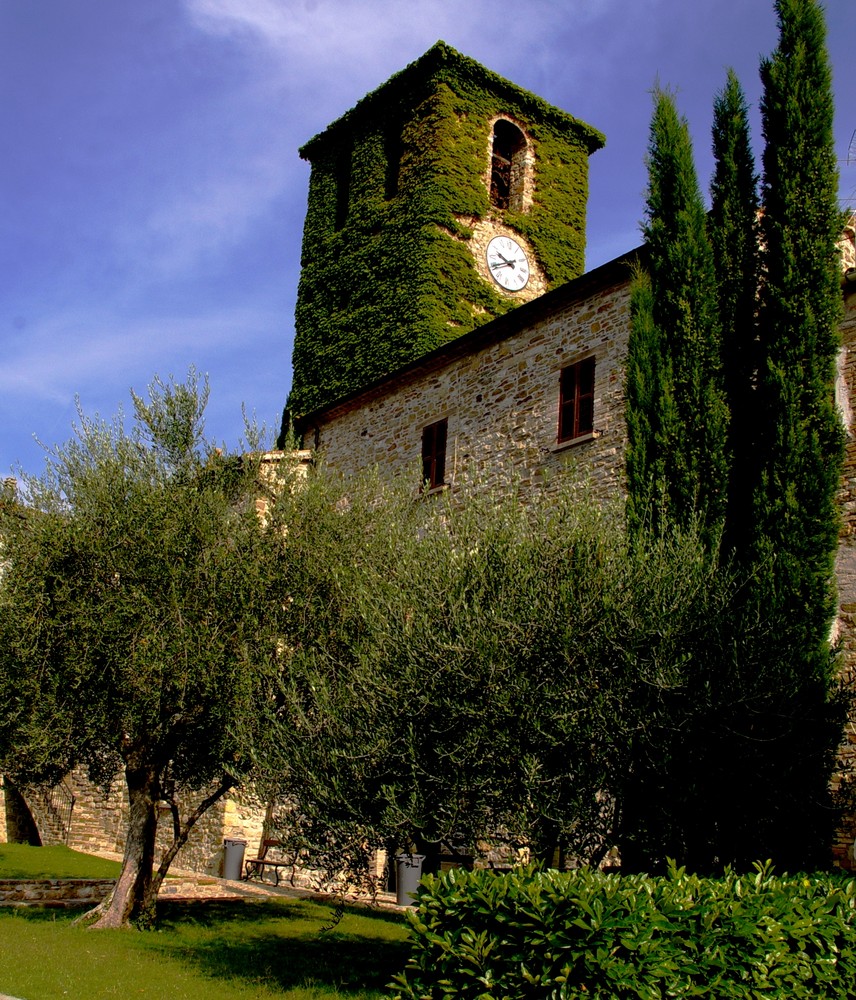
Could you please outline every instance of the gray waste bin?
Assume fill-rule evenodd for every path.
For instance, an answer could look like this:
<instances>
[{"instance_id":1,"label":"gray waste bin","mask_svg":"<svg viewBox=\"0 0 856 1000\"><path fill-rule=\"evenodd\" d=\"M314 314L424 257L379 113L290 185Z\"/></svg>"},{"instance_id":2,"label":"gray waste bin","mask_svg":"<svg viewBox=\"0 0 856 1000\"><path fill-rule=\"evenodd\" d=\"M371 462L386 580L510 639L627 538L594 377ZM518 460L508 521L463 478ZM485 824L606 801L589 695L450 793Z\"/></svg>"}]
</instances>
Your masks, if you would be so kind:
<instances>
[{"instance_id":1,"label":"gray waste bin","mask_svg":"<svg viewBox=\"0 0 856 1000\"><path fill-rule=\"evenodd\" d=\"M422 865L426 856L418 854L401 854L396 856L396 879L397 893L396 900L399 905L410 906L416 905L413 898L418 889L422 873Z\"/></svg>"},{"instance_id":2,"label":"gray waste bin","mask_svg":"<svg viewBox=\"0 0 856 1000\"><path fill-rule=\"evenodd\" d=\"M241 880L243 873L243 861L247 841L238 839L224 839L224 859L223 878L233 880Z\"/></svg>"}]
</instances>

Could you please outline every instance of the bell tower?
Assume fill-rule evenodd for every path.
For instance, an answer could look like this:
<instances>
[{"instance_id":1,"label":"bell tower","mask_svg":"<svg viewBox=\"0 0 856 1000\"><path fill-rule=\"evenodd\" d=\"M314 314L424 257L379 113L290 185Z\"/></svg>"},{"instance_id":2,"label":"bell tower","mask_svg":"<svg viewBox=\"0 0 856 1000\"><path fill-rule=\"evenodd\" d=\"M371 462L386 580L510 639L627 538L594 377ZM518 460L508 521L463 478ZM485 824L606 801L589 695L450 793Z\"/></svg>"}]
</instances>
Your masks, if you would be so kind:
<instances>
[{"instance_id":1,"label":"bell tower","mask_svg":"<svg viewBox=\"0 0 856 1000\"><path fill-rule=\"evenodd\" d=\"M440 43L366 97L299 151L312 164L295 322L294 379L287 406L292 415L302 415L347 396L444 343L583 273L589 155L605 143L601 133Z\"/></svg>"}]
</instances>

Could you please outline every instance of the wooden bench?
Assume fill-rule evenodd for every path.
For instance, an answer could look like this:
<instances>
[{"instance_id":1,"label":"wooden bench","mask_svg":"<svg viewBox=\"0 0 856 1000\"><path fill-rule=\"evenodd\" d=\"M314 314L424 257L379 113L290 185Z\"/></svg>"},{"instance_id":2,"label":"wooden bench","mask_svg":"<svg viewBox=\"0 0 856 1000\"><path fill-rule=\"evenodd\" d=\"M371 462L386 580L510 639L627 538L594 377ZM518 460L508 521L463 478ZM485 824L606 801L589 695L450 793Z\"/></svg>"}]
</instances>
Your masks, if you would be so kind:
<instances>
[{"instance_id":1,"label":"wooden bench","mask_svg":"<svg viewBox=\"0 0 856 1000\"><path fill-rule=\"evenodd\" d=\"M256 878L263 882L264 871L268 867L273 873L275 886L279 885L281 868L292 868L292 880L294 873L294 869L296 865L296 859L279 856L268 856L271 848L275 849L282 846L281 841L274 839L263 839L262 848L257 857L245 860L245 871L244 880Z\"/></svg>"}]
</instances>

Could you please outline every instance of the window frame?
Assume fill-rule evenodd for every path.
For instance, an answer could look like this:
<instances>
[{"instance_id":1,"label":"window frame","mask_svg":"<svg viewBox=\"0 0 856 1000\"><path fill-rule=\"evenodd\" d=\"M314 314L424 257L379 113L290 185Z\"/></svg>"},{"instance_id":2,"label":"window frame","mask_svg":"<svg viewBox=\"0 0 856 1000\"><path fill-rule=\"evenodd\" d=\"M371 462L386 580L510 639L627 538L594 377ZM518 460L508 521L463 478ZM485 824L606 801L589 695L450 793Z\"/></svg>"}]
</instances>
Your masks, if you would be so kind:
<instances>
[{"instance_id":1,"label":"window frame","mask_svg":"<svg viewBox=\"0 0 856 1000\"><path fill-rule=\"evenodd\" d=\"M557 444L566 444L575 440L594 435L594 407L596 376L596 357L591 355L561 369L559 375L559 398L557 432Z\"/></svg>"},{"instance_id":2,"label":"window frame","mask_svg":"<svg viewBox=\"0 0 856 1000\"><path fill-rule=\"evenodd\" d=\"M510 211L522 212L526 211L525 187L528 168L528 152L529 144L526 134L520 126L506 117L500 116L493 123L491 131L488 184L489 199L492 207L500 211Z\"/></svg>"},{"instance_id":3,"label":"window frame","mask_svg":"<svg viewBox=\"0 0 856 1000\"><path fill-rule=\"evenodd\" d=\"M448 433L448 418L445 417L423 427L421 437L422 475L422 487L425 492L446 486L445 473Z\"/></svg>"}]
</instances>

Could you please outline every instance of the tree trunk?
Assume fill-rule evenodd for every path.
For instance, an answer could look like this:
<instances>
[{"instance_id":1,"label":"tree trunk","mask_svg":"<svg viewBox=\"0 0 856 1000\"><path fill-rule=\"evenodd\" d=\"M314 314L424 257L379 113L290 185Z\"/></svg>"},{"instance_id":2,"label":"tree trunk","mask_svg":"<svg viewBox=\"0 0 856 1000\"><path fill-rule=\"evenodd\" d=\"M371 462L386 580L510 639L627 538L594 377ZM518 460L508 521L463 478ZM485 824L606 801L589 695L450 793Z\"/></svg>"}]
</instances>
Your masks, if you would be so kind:
<instances>
[{"instance_id":1,"label":"tree trunk","mask_svg":"<svg viewBox=\"0 0 856 1000\"><path fill-rule=\"evenodd\" d=\"M218 787L197 806L182 825L178 817L178 804L172 801L174 834L172 843L162 856L158 869L151 874L148 882L144 885L140 909L140 913L148 918L154 918L158 892L172 862L180 849L187 841L190 831L201 816L236 784L235 779L225 775Z\"/></svg>"},{"instance_id":2,"label":"tree trunk","mask_svg":"<svg viewBox=\"0 0 856 1000\"><path fill-rule=\"evenodd\" d=\"M149 891L152 879L157 821L156 804L160 796L159 770L150 765L134 769L126 766L125 774L130 807L125 849L121 872L113 892L97 910L101 913L91 925L93 929L122 927L142 917L154 917L154 897Z\"/></svg>"}]
</instances>

